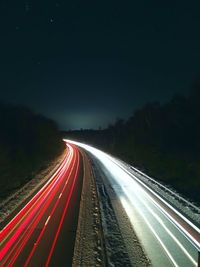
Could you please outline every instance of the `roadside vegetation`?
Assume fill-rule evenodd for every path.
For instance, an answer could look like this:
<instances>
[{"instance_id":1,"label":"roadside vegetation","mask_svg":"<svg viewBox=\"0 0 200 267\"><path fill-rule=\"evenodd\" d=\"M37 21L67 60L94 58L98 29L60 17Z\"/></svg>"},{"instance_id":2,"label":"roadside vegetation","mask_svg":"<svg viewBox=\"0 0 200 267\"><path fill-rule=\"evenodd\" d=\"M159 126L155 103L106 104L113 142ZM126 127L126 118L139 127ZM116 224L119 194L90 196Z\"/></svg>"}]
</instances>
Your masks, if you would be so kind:
<instances>
[{"instance_id":1,"label":"roadside vegetation","mask_svg":"<svg viewBox=\"0 0 200 267\"><path fill-rule=\"evenodd\" d=\"M112 125L103 130L90 130L74 131L63 133L66 137L93 144L118 157L126 161L155 178L171 186L186 196L200 203L200 86L196 86L187 97L181 95L177 95L169 102L162 105L156 102L147 104L142 108L138 110L126 121L119 119Z\"/></svg>"},{"instance_id":2,"label":"roadside vegetation","mask_svg":"<svg viewBox=\"0 0 200 267\"><path fill-rule=\"evenodd\" d=\"M55 122L40 115L34 113L26 107L0 104L0 199L4 198L16 189L19 188L32 178L39 171L45 168L46 165L63 151L65 147L58 129Z\"/></svg>"}]
</instances>

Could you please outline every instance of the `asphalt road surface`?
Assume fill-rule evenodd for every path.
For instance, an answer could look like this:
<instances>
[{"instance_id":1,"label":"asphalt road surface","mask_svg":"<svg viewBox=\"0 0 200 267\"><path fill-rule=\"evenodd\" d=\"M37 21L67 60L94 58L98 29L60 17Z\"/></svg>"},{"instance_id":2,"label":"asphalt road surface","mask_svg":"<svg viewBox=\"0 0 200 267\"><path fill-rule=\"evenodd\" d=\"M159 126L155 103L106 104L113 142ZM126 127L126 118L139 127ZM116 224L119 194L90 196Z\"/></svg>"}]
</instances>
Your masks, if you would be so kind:
<instances>
[{"instance_id":1,"label":"asphalt road surface","mask_svg":"<svg viewBox=\"0 0 200 267\"><path fill-rule=\"evenodd\" d=\"M107 180L117 195L123 206L144 249L151 261L153 266L158 267L166 267L170 266L183 267L198 266L198 252L200 248L200 229L187 219L178 211L158 195L140 180L137 176L130 173L128 168L126 167L114 158L107 154L90 146L80 143L72 142L89 152L89 156L93 159L94 163L98 165L104 173Z\"/></svg>"},{"instance_id":2,"label":"asphalt road surface","mask_svg":"<svg viewBox=\"0 0 200 267\"><path fill-rule=\"evenodd\" d=\"M55 173L41 189L34 196L15 216L2 230L0 234L0 266L60 266L71 266L73 253L78 216L82 183L82 160L79 152L76 146L68 144L67 154L61 165Z\"/></svg>"},{"instance_id":3,"label":"asphalt road surface","mask_svg":"<svg viewBox=\"0 0 200 267\"><path fill-rule=\"evenodd\" d=\"M200 229L196 226L155 192L140 180L139 176L131 174L130 169L111 156L90 146L68 140L66 156L60 166L54 174L46 183L22 208L4 228L0 231L0 266L63 266L71 266L73 254L78 217L83 175L83 161L78 146L86 150L93 163L97 165L105 175L107 183L113 188L127 215L143 247L153 266L158 267L166 267L170 266L183 267L199 266L198 252L200 248Z\"/></svg>"}]
</instances>

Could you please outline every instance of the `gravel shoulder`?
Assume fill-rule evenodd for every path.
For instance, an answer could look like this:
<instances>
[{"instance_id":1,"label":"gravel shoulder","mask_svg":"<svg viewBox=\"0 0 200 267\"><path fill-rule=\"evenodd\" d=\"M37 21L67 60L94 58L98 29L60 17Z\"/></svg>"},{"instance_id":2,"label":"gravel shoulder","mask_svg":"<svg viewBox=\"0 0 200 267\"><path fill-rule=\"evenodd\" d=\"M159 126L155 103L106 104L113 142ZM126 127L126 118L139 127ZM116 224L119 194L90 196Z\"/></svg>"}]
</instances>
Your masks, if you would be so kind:
<instances>
[{"instance_id":1,"label":"gravel shoulder","mask_svg":"<svg viewBox=\"0 0 200 267\"><path fill-rule=\"evenodd\" d=\"M136 235L127 215L122 206L119 200L106 177L99 167L97 161L93 160L93 164L94 168L100 203L101 211L104 233L106 250L107 254L108 262L108 266L115 266L117 267L124 266L148 267L152 265L151 264L144 251Z\"/></svg>"},{"instance_id":2,"label":"gravel shoulder","mask_svg":"<svg viewBox=\"0 0 200 267\"><path fill-rule=\"evenodd\" d=\"M97 190L90 162L84 151L80 150L83 158L83 171L84 175L83 180L83 184L81 198L79 213L78 225L76 234L76 238L74 250L73 262L72 267L85 267L89 266L94 267L107 266L106 262L103 237L103 233L101 221L100 210L99 203L97 195Z\"/></svg>"},{"instance_id":3,"label":"gravel shoulder","mask_svg":"<svg viewBox=\"0 0 200 267\"><path fill-rule=\"evenodd\" d=\"M73 261L73 267L101 266L122 267L130 266L143 267L147 267L151 266L150 262L146 256L140 243L122 206L98 164L94 159L92 159L82 151L84 166L84 175L82 192L79 215L79 221L77 230Z\"/></svg>"},{"instance_id":4,"label":"gravel shoulder","mask_svg":"<svg viewBox=\"0 0 200 267\"><path fill-rule=\"evenodd\" d=\"M25 203L29 201L36 191L38 191L52 175L57 169L60 165L66 155L68 149L64 149L66 150L58 157L54 160L50 162L46 168L40 172L32 179L22 187L16 191L0 202L0 229L1 229L9 222Z\"/></svg>"}]
</instances>

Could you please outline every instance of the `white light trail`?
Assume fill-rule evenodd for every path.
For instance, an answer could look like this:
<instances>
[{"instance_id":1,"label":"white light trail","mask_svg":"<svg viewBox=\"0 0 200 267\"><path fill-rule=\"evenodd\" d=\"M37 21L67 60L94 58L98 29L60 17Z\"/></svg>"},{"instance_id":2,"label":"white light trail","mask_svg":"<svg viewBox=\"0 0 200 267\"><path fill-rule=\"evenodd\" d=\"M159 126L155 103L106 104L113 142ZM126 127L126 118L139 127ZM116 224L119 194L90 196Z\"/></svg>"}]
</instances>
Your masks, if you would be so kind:
<instances>
[{"instance_id":1,"label":"white light trail","mask_svg":"<svg viewBox=\"0 0 200 267\"><path fill-rule=\"evenodd\" d=\"M81 147L88 151L102 163L107 171L111 173L114 180L121 188L118 193L120 200L130 219L132 215L131 205L134 205L134 207L142 217L146 224L158 241L167 255L175 266L179 266L162 239L159 236L154 228L145 216L145 210L147 210L151 215L163 229L163 230L180 249L186 256L190 260L193 265L197 266L197 262L189 252L187 249L178 239L168 228L159 216L148 206L143 197L145 197L147 202L149 201L171 222L180 232L184 236L195 246L197 250L200 248L199 242L174 218L152 197L150 193L156 196L156 198L165 204L169 208L173 211L197 232L200 233L200 229L197 227L184 216L152 190L137 177L131 173L118 161L109 155L95 148L83 143L76 142L69 140L64 140L70 143L72 143ZM135 195L143 206L138 207L134 203L134 199L132 199L132 195ZM131 204L127 206L127 200L123 198L123 194L126 196L130 203ZM120 195L120 191L121 189L121 197ZM144 211L140 209L145 209Z\"/></svg>"}]
</instances>

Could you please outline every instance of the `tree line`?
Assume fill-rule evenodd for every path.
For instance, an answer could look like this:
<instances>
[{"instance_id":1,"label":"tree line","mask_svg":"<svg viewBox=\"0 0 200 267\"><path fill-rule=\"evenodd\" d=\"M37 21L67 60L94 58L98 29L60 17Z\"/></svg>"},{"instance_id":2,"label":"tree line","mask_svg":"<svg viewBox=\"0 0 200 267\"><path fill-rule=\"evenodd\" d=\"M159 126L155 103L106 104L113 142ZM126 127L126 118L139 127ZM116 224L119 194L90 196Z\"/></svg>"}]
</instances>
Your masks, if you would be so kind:
<instances>
[{"instance_id":1,"label":"tree line","mask_svg":"<svg viewBox=\"0 0 200 267\"><path fill-rule=\"evenodd\" d=\"M73 131L65 133L64 136L92 144L112 154L117 156L150 175L160 181L172 186L177 190L186 196L200 203L200 86L195 86L188 96L178 95L174 96L171 101L162 105L158 102L148 103L140 109L136 110L134 114L127 120L118 119L114 124L110 125L104 130L91 130Z\"/></svg>"},{"instance_id":2,"label":"tree line","mask_svg":"<svg viewBox=\"0 0 200 267\"><path fill-rule=\"evenodd\" d=\"M9 193L18 188L28 181L40 170L46 166L48 162L52 160L64 150L65 146L62 140L61 135L55 122L41 115L35 113L26 107L9 105L0 103L0 108L0 198L5 198Z\"/></svg>"}]
</instances>

